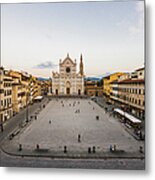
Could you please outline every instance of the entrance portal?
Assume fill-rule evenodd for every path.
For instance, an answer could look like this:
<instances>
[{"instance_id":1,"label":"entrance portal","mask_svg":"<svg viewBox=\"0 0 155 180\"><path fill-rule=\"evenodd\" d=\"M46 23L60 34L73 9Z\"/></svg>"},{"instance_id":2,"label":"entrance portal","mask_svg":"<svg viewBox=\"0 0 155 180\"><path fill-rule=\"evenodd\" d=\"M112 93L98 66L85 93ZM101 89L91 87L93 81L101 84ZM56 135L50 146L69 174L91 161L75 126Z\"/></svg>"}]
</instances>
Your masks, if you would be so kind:
<instances>
[{"instance_id":1,"label":"entrance portal","mask_svg":"<svg viewBox=\"0 0 155 180\"><path fill-rule=\"evenodd\" d=\"M78 93L78 95L81 95L81 90L79 88Z\"/></svg>"},{"instance_id":2,"label":"entrance portal","mask_svg":"<svg viewBox=\"0 0 155 180\"><path fill-rule=\"evenodd\" d=\"M68 80L66 83L66 95L70 95L71 93L71 84Z\"/></svg>"},{"instance_id":3,"label":"entrance portal","mask_svg":"<svg viewBox=\"0 0 155 180\"><path fill-rule=\"evenodd\" d=\"M69 95L70 93L70 88L66 88L66 94Z\"/></svg>"}]
</instances>

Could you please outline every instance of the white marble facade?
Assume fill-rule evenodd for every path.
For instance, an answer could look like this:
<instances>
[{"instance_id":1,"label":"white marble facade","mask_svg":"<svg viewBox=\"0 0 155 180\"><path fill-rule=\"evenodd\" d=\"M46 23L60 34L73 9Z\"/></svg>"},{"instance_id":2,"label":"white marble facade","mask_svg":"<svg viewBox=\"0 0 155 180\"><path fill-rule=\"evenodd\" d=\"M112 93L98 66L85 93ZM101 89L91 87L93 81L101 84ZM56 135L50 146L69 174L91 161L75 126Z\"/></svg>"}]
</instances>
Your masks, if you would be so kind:
<instances>
[{"instance_id":1,"label":"white marble facade","mask_svg":"<svg viewBox=\"0 0 155 180\"><path fill-rule=\"evenodd\" d=\"M79 72L77 72L77 65L76 60L73 61L69 56L69 54L67 54L67 57L62 61L61 59L59 62L59 73L57 72L52 72L52 94L55 95L83 95L84 93L84 78L83 67L82 56L81 54L79 68Z\"/></svg>"}]
</instances>

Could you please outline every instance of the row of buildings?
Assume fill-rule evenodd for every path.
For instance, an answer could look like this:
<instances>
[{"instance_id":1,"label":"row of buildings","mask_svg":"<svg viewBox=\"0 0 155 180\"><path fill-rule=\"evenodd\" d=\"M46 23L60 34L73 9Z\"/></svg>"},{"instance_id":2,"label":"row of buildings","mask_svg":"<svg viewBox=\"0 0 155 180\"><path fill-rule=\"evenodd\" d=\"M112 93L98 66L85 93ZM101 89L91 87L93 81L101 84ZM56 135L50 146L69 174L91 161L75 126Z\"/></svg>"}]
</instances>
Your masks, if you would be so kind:
<instances>
[{"instance_id":1,"label":"row of buildings","mask_svg":"<svg viewBox=\"0 0 155 180\"><path fill-rule=\"evenodd\" d=\"M96 80L92 78L88 79L90 78L85 79L84 90L85 88L85 95L92 96L103 96L103 97L109 105L110 104L114 105L119 108L124 110L124 111L129 113L137 117L142 120L146 119L145 118L145 76L144 72L145 70L144 68L140 68L131 73L116 72L105 77L100 80Z\"/></svg>"},{"instance_id":2,"label":"row of buildings","mask_svg":"<svg viewBox=\"0 0 155 180\"><path fill-rule=\"evenodd\" d=\"M99 96L105 96L108 103L115 104L124 110L132 114L141 119L144 119L145 93L144 84L145 86L144 79L144 68L138 69L131 73L118 72L109 75L99 80L94 79L85 77L84 72L84 68L83 59L82 55L80 56L79 71L77 71L77 65L76 58L74 61L67 53L67 57L62 60L59 60L59 72L52 72L52 85L50 91L50 95L76 95Z\"/></svg>"},{"instance_id":3,"label":"row of buildings","mask_svg":"<svg viewBox=\"0 0 155 180\"><path fill-rule=\"evenodd\" d=\"M0 122L4 122L5 121L14 115L18 113L21 109L25 108L28 104L33 103L33 101L36 97L41 95L47 91L48 85L49 84L45 84L45 82L40 81L36 78L34 76L27 74L29 73L15 71L9 70L7 70L2 67L0 67ZM44 86L43 84L44 82Z\"/></svg>"},{"instance_id":4,"label":"row of buildings","mask_svg":"<svg viewBox=\"0 0 155 180\"><path fill-rule=\"evenodd\" d=\"M122 109L126 112L128 112L143 120L144 120L145 116L145 70L144 68L140 68L131 73L120 73L120 72L112 74L104 78L103 79L103 94L106 98L106 99L109 103L114 104L121 108Z\"/></svg>"},{"instance_id":5,"label":"row of buildings","mask_svg":"<svg viewBox=\"0 0 155 180\"><path fill-rule=\"evenodd\" d=\"M28 105L28 104L33 103L34 99L38 96L46 94L51 95L76 95L97 96L101 96L106 99L107 103L113 104L119 107L125 111L130 113L141 119L145 119L145 87L144 72L144 68L138 69L131 73L127 73L119 72L111 74L99 80L85 77L84 72L83 58L82 55L80 56L79 71L77 71L77 64L76 59L74 60L70 58L69 53L64 60L59 59L59 72L52 72L52 80L40 81L35 77L24 72L19 72L10 70L6 70L2 67L0 67L0 123L8 119L15 114Z\"/></svg>"}]
</instances>

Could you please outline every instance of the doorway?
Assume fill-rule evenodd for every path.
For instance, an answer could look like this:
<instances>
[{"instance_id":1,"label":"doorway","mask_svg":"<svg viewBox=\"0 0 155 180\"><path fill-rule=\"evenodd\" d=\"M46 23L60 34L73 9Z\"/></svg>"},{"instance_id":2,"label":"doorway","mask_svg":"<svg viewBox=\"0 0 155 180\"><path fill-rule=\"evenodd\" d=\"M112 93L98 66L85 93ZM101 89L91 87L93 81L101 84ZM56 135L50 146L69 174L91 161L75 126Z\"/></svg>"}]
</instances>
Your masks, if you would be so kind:
<instances>
[{"instance_id":1,"label":"doorway","mask_svg":"<svg viewBox=\"0 0 155 180\"><path fill-rule=\"evenodd\" d=\"M66 94L69 95L70 95L70 88L67 87L66 90Z\"/></svg>"},{"instance_id":2,"label":"doorway","mask_svg":"<svg viewBox=\"0 0 155 180\"><path fill-rule=\"evenodd\" d=\"M79 88L78 93L78 95L81 95L81 90Z\"/></svg>"}]
</instances>

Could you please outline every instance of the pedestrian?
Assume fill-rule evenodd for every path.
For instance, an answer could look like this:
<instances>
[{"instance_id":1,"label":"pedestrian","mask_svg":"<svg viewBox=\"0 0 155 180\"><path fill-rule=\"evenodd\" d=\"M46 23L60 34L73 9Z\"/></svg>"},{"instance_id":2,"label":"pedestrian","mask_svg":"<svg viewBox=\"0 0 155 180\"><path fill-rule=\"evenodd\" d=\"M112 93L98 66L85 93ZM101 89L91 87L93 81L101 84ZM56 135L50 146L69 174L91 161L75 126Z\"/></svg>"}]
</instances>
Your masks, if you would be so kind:
<instances>
[{"instance_id":1,"label":"pedestrian","mask_svg":"<svg viewBox=\"0 0 155 180\"><path fill-rule=\"evenodd\" d=\"M91 153L91 147L88 147L88 153Z\"/></svg>"},{"instance_id":2,"label":"pedestrian","mask_svg":"<svg viewBox=\"0 0 155 180\"><path fill-rule=\"evenodd\" d=\"M67 153L67 146L64 146L64 153Z\"/></svg>"},{"instance_id":3,"label":"pedestrian","mask_svg":"<svg viewBox=\"0 0 155 180\"><path fill-rule=\"evenodd\" d=\"M143 153L143 147L141 145L139 148L139 152L142 153Z\"/></svg>"},{"instance_id":4,"label":"pedestrian","mask_svg":"<svg viewBox=\"0 0 155 180\"><path fill-rule=\"evenodd\" d=\"M4 131L3 124L1 127L1 131L3 132Z\"/></svg>"},{"instance_id":5,"label":"pedestrian","mask_svg":"<svg viewBox=\"0 0 155 180\"><path fill-rule=\"evenodd\" d=\"M110 152L112 152L113 148L112 149L112 145L110 145Z\"/></svg>"},{"instance_id":6,"label":"pedestrian","mask_svg":"<svg viewBox=\"0 0 155 180\"><path fill-rule=\"evenodd\" d=\"M1 132L3 132L4 131L3 124L0 125L1 127Z\"/></svg>"},{"instance_id":7,"label":"pedestrian","mask_svg":"<svg viewBox=\"0 0 155 180\"><path fill-rule=\"evenodd\" d=\"M114 151L116 151L116 145L114 145Z\"/></svg>"},{"instance_id":8,"label":"pedestrian","mask_svg":"<svg viewBox=\"0 0 155 180\"><path fill-rule=\"evenodd\" d=\"M78 142L81 142L81 136L82 135L78 134Z\"/></svg>"},{"instance_id":9,"label":"pedestrian","mask_svg":"<svg viewBox=\"0 0 155 180\"><path fill-rule=\"evenodd\" d=\"M96 148L97 147L93 146L93 153L96 153Z\"/></svg>"},{"instance_id":10,"label":"pedestrian","mask_svg":"<svg viewBox=\"0 0 155 180\"><path fill-rule=\"evenodd\" d=\"M19 144L19 151L22 151L22 144Z\"/></svg>"},{"instance_id":11,"label":"pedestrian","mask_svg":"<svg viewBox=\"0 0 155 180\"><path fill-rule=\"evenodd\" d=\"M39 144L38 145L37 143L36 148L38 151L40 147L39 148Z\"/></svg>"},{"instance_id":12,"label":"pedestrian","mask_svg":"<svg viewBox=\"0 0 155 180\"><path fill-rule=\"evenodd\" d=\"M96 116L96 120L99 120L99 116Z\"/></svg>"}]
</instances>

